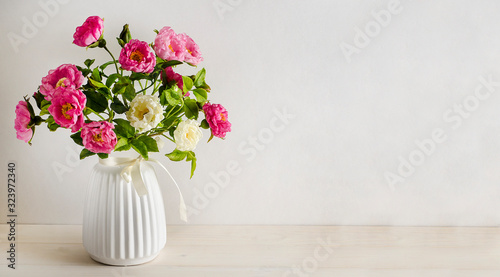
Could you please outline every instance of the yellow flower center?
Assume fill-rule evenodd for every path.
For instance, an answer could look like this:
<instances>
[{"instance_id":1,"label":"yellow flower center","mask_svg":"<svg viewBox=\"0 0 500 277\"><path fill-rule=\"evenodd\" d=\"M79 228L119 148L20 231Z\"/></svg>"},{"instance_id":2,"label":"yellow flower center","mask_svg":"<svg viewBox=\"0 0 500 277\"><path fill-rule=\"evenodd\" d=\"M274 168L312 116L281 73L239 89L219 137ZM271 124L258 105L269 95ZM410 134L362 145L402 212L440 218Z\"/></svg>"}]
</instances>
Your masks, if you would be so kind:
<instances>
[{"instance_id":1,"label":"yellow flower center","mask_svg":"<svg viewBox=\"0 0 500 277\"><path fill-rule=\"evenodd\" d=\"M174 52L175 52L170 44L169 46L168 46L171 51Z\"/></svg>"},{"instance_id":2,"label":"yellow flower center","mask_svg":"<svg viewBox=\"0 0 500 277\"><path fill-rule=\"evenodd\" d=\"M223 113L220 113L220 114L222 121L226 121L226 118Z\"/></svg>"},{"instance_id":3,"label":"yellow flower center","mask_svg":"<svg viewBox=\"0 0 500 277\"><path fill-rule=\"evenodd\" d=\"M62 106L62 115L67 119L71 119L71 116L66 113L71 110L72 108L73 110L73 106L69 103L67 103Z\"/></svg>"},{"instance_id":4,"label":"yellow flower center","mask_svg":"<svg viewBox=\"0 0 500 277\"><path fill-rule=\"evenodd\" d=\"M144 109L142 110L138 110L135 115L137 115L135 116L141 120L143 120L144 116L144 115L148 114L149 110L148 109Z\"/></svg>"},{"instance_id":5,"label":"yellow flower center","mask_svg":"<svg viewBox=\"0 0 500 277\"><path fill-rule=\"evenodd\" d=\"M188 54L192 55L192 51L187 48L185 49L190 53Z\"/></svg>"},{"instance_id":6,"label":"yellow flower center","mask_svg":"<svg viewBox=\"0 0 500 277\"><path fill-rule=\"evenodd\" d=\"M141 62L144 57L144 56L140 51L136 50L137 51L132 52L129 58L132 60L134 60L138 62Z\"/></svg>"},{"instance_id":7,"label":"yellow flower center","mask_svg":"<svg viewBox=\"0 0 500 277\"><path fill-rule=\"evenodd\" d=\"M96 142L101 142L103 141L102 137L102 133L98 133L100 134L94 134L93 136L93 140Z\"/></svg>"},{"instance_id":8,"label":"yellow flower center","mask_svg":"<svg viewBox=\"0 0 500 277\"><path fill-rule=\"evenodd\" d=\"M65 87L64 82L67 78L64 77L60 79L56 84L55 88L62 87L60 86Z\"/></svg>"}]
</instances>

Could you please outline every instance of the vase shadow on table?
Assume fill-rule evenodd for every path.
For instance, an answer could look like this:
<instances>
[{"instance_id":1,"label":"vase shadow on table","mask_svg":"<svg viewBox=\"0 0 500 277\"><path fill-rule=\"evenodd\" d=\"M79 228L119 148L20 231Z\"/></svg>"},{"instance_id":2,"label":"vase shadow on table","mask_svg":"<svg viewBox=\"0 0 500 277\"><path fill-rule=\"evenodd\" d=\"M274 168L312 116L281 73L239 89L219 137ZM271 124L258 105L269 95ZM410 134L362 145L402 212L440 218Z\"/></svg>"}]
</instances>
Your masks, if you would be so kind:
<instances>
[{"instance_id":1,"label":"vase shadow on table","mask_svg":"<svg viewBox=\"0 0 500 277\"><path fill-rule=\"evenodd\" d=\"M54 245L50 244L41 246L36 249L33 254L34 256L33 258L39 263L49 265L49 264L66 265L83 265L87 266L92 264L99 265L98 263L91 259L91 258L85 249L82 244L72 243L65 243Z\"/></svg>"},{"instance_id":2,"label":"vase shadow on table","mask_svg":"<svg viewBox=\"0 0 500 277\"><path fill-rule=\"evenodd\" d=\"M42 245L32 252L32 257L38 265L68 266L103 267L114 268L133 267L135 266L114 266L103 264L92 259L83 246L84 245L73 243L64 243L66 244L52 245Z\"/></svg>"},{"instance_id":3,"label":"vase shadow on table","mask_svg":"<svg viewBox=\"0 0 500 277\"><path fill-rule=\"evenodd\" d=\"M29 244L31 246L20 244L19 251L26 257L25 261L30 260L39 265L54 266L91 266L117 268L124 267L136 267L134 266L112 266L100 263L92 259L84 247L77 235L68 243L61 243L53 242ZM147 263L137 265L135 266L155 265L171 258L172 256L182 255L168 245L174 246L179 243L183 243L184 234L190 229L185 226L167 226L167 244L155 259ZM31 248L23 250L24 247Z\"/></svg>"},{"instance_id":4,"label":"vase shadow on table","mask_svg":"<svg viewBox=\"0 0 500 277\"><path fill-rule=\"evenodd\" d=\"M36 259L37 263L47 265L70 266L82 266L89 267L87 266L107 267L112 268L131 267L144 265L154 263L154 260L148 263L141 264L137 265L123 266L116 266L104 264L99 262L92 259L85 249L82 244L63 244L63 245L40 247L38 251L35 251L33 259Z\"/></svg>"}]
</instances>

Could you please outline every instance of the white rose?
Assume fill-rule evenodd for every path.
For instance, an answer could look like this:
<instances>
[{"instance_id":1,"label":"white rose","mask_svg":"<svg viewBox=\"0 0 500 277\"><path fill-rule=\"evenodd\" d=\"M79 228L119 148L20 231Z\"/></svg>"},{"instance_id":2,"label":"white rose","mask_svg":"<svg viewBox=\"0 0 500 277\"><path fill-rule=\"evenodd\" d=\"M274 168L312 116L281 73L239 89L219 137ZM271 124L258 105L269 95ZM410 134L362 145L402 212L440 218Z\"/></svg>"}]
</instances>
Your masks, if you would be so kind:
<instances>
[{"instance_id":1,"label":"white rose","mask_svg":"<svg viewBox=\"0 0 500 277\"><path fill-rule=\"evenodd\" d=\"M158 96L146 95L138 95L131 101L129 111L127 111L126 116L132 126L139 130L139 132L143 132L148 131L155 127L164 119L162 106L160 104Z\"/></svg>"},{"instance_id":2,"label":"white rose","mask_svg":"<svg viewBox=\"0 0 500 277\"><path fill-rule=\"evenodd\" d=\"M178 150L183 151L192 151L195 149L198 142L203 136L201 129L199 127L199 123L195 120L190 119L180 122L178 126L174 132L174 139Z\"/></svg>"}]
</instances>

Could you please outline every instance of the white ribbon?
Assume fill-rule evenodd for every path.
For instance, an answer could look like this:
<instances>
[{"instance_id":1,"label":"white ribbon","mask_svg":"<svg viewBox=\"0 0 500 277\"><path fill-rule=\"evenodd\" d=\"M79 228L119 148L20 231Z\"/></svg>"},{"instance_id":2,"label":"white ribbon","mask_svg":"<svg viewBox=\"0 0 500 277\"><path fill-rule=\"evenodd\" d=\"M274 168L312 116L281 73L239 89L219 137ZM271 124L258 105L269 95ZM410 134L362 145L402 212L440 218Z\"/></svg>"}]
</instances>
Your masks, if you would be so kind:
<instances>
[{"instance_id":1,"label":"white ribbon","mask_svg":"<svg viewBox=\"0 0 500 277\"><path fill-rule=\"evenodd\" d=\"M154 159L150 159L146 160L141 156L137 158L117 157L110 157L106 159L99 159L99 163L103 165L110 166L125 166L120 175L128 183L132 182L137 193L140 196L146 195L148 192L141 173L141 162L145 161L149 162L153 162L161 166L165 170L172 180L178 189L180 201L179 207L180 217L183 221L187 222L187 211L185 203L180 189L178 185L175 180L166 168L158 161Z\"/></svg>"}]
</instances>

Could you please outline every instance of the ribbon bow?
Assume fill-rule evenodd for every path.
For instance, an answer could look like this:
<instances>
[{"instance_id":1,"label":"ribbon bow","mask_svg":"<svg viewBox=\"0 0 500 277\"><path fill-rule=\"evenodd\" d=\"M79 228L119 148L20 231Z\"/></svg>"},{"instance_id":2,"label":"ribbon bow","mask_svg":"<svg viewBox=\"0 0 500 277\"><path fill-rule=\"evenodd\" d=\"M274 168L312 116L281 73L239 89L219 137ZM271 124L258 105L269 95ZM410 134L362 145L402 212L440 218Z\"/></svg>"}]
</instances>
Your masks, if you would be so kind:
<instances>
[{"instance_id":1,"label":"ribbon bow","mask_svg":"<svg viewBox=\"0 0 500 277\"><path fill-rule=\"evenodd\" d=\"M106 159L99 159L99 163L103 165L110 166L125 166L120 175L128 183L132 182L137 193L140 196L146 195L148 192L141 173L141 167L140 169L141 162L152 162L157 164L163 168L167 173L170 177L176 186L179 192L180 202L179 207L180 217L183 221L187 222L187 217L186 206L180 189L178 185L175 180L165 166L158 161L154 159L150 159L146 160L141 156L137 158L115 157L110 157Z\"/></svg>"}]
</instances>

